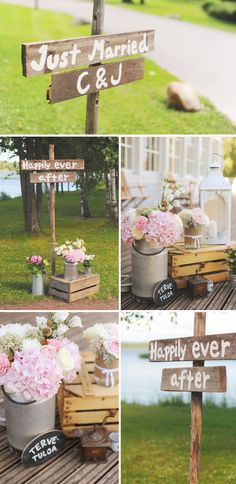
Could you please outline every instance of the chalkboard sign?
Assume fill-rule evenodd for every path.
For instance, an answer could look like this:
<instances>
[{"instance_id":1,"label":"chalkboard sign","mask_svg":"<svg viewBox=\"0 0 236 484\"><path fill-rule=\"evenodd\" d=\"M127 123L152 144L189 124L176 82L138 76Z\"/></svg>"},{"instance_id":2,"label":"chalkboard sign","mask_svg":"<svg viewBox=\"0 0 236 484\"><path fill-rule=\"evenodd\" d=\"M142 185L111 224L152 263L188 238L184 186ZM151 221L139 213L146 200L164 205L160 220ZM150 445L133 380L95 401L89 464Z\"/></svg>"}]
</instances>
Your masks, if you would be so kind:
<instances>
[{"instance_id":1,"label":"chalkboard sign","mask_svg":"<svg viewBox=\"0 0 236 484\"><path fill-rule=\"evenodd\" d=\"M153 298L154 302L157 306L161 306L166 304L172 301L176 295L177 293L177 286L175 280L171 278L168 278L158 283L154 290L153 294Z\"/></svg>"},{"instance_id":2,"label":"chalkboard sign","mask_svg":"<svg viewBox=\"0 0 236 484\"><path fill-rule=\"evenodd\" d=\"M22 463L27 466L34 466L42 464L54 457L61 452L65 444L65 436L63 432L58 430L53 430L40 435L31 441L24 449L21 456Z\"/></svg>"}]
</instances>

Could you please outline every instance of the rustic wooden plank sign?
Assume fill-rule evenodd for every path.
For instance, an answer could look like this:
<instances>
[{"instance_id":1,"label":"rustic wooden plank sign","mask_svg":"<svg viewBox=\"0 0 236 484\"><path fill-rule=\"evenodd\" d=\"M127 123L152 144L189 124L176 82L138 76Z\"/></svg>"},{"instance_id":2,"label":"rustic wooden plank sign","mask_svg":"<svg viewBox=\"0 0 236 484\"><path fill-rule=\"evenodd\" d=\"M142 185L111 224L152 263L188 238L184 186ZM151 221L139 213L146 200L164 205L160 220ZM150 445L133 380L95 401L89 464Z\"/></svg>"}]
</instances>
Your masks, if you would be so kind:
<instances>
[{"instance_id":1,"label":"rustic wooden plank sign","mask_svg":"<svg viewBox=\"0 0 236 484\"><path fill-rule=\"evenodd\" d=\"M226 381L226 367L222 366L218 366L216 367L201 367L185 368L163 369L162 375L161 390L167 391L194 392L226 392L227 388Z\"/></svg>"},{"instance_id":2,"label":"rustic wooden plank sign","mask_svg":"<svg viewBox=\"0 0 236 484\"><path fill-rule=\"evenodd\" d=\"M91 36L68 39L29 43L22 43L22 59L23 75L27 77L39 75L52 72L104 62L111 60L140 54L144 54L154 49L154 30L136 32Z\"/></svg>"},{"instance_id":3,"label":"rustic wooden plank sign","mask_svg":"<svg viewBox=\"0 0 236 484\"><path fill-rule=\"evenodd\" d=\"M144 58L139 58L137 59L128 60L96 66L94 66L89 68L60 73L52 75L52 83L48 91L47 97L51 104L60 102L92 93L100 91L138 80L142 79L144 75Z\"/></svg>"},{"instance_id":4,"label":"rustic wooden plank sign","mask_svg":"<svg viewBox=\"0 0 236 484\"><path fill-rule=\"evenodd\" d=\"M20 160L20 167L22 171L51 171L56 170L54 171L61 170L59 171L72 170L83 170L85 165L84 160L76 160L72 159L72 160L68 159L64 160L63 159L59 160Z\"/></svg>"},{"instance_id":5,"label":"rustic wooden plank sign","mask_svg":"<svg viewBox=\"0 0 236 484\"><path fill-rule=\"evenodd\" d=\"M66 441L65 436L63 432L58 430L53 430L38 436L29 443L24 449L21 456L22 463L26 466L35 466L40 465L53 458L60 453L63 449Z\"/></svg>"},{"instance_id":6,"label":"rustic wooden plank sign","mask_svg":"<svg viewBox=\"0 0 236 484\"><path fill-rule=\"evenodd\" d=\"M177 291L177 287L176 283L173 279L169 278L160 282L155 288L153 294L153 299L155 304L159 306L165 305L166 304L175 298Z\"/></svg>"},{"instance_id":7,"label":"rustic wooden plank sign","mask_svg":"<svg viewBox=\"0 0 236 484\"><path fill-rule=\"evenodd\" d=\"M229 334L222 334L202 336L170 339L156 340L150 341L149 346L149 361L153 362L157 361L161 362L166 361L166 362L177 361L188 361L197 360L201 361L210 360L232 360L236 359L236 333L231 333Z\"/></svg>"},{"instance_id":8,"label":"rustic wooden plank sign","mask_svg":"<svg viewBox=\"0 0 236 484\"><path fill-rule=\"evenodd\" d=\"M77 179L77 173L75 172L42 172L38 173L30 173L30 183L64 183L75 182Z\"/></svg>"}]
</instances>

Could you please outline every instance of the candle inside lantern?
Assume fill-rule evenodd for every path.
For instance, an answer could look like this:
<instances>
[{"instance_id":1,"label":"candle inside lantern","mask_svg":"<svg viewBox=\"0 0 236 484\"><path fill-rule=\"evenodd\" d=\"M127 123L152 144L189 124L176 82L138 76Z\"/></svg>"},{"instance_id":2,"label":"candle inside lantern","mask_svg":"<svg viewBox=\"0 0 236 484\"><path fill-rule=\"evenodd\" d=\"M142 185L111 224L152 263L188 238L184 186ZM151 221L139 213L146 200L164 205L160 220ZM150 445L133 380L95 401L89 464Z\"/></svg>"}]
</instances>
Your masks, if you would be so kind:
<instances>
[{"instance_id":1,"label":"candle inside lantern","mask_svg":"<svg viewBox=\"0 0 236 484\"><path fill-rule=\"evenodd\" d=\"M208 228L209 237L214 238L218 237L217 236L217 221L215 220L211 220Z\"/></svg>"}]
</instances>

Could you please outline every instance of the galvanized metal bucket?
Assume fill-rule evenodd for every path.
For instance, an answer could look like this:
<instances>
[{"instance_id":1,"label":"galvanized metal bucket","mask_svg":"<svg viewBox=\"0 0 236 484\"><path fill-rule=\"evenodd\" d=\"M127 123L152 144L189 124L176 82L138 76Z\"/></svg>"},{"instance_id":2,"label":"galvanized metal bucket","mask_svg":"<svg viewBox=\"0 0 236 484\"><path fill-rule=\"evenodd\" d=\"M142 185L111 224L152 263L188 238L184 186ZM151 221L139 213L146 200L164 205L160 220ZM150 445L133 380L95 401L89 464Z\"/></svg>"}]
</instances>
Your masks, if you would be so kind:
<instances>
[{"instance_id":1,"label":"galvanized metal bucket","mask_svg":"<svg viewBox=\"0 0 236 484\"><path fill-rule=\"evenodd\" d=\"M167 249L163 248L159 245L155 243L150 243L144 240L135 243L132 248L132 293L138 298L142 300L153 300L153 292L158 282L168 278L168 253Z\"/></svg>"},{"instance_id":2,"label":"galvanized metal bucket","mask_svg":"<svg viewBox=\"0 0 236 484\"><path fill-rule=\"evenodd\" d=\"M92 273L92 267L84 267L84 274L87 275Z\"/></svg>"},{"instance_id":3,"label":"galvanized metal bucket","mask_svg":"<svg viewBox=\"0 0 236 484\"><path fill-rule=\"evenodd\" d=\"M44 294L44 285L45 275L43 274L38 274L40 275L33 274L32 277L32 294L36 296L43 296Z\"/></svg>"},{"instance_id":4,"label":"galvanized metal bucket","mask_svg":"<svg viewBox=\"0 0 236 484\"><path fill-rule=\"evenodd\" d=\"M19 452L21 452L30 441L39 435L55 428L55 396L42 401L26 402L17 402L12 399L10 395L6 393L3 388L6 419L7 438L10 447Z\"/></svg>"},{"instance_id":5,"label":"galvanized metal bucket","mask_svg":"<svg viewBox=\"0 0 236 484\"><path fill-rule=\"evenodd\" d=\"M64 278L69 280L73 280L78 278L78 263L68 262L64 261Z\"/></svg>"}]
</instances>

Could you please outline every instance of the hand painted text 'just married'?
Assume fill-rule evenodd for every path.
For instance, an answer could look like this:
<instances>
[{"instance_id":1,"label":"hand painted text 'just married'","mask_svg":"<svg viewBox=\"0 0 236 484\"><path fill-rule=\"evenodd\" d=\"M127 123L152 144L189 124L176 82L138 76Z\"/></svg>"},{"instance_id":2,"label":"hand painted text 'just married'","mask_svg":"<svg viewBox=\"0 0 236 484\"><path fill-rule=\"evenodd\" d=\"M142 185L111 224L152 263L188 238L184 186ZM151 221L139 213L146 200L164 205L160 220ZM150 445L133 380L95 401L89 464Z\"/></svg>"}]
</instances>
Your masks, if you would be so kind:
<instances>
[{"instance_id":1,"label":"hand painted text 'just married'","mask_svg":"<svg viewBox=\"0 0 236 484\"><path fill-rule=\"evenodd\" d=\"M27 77L72 68L99 63L119 58L148 53L154 48L154 30L118 34L102 35L61 40L30 43L26 43L22 44L22 55L23 75Z\"/></svg>"}]
</instances>

